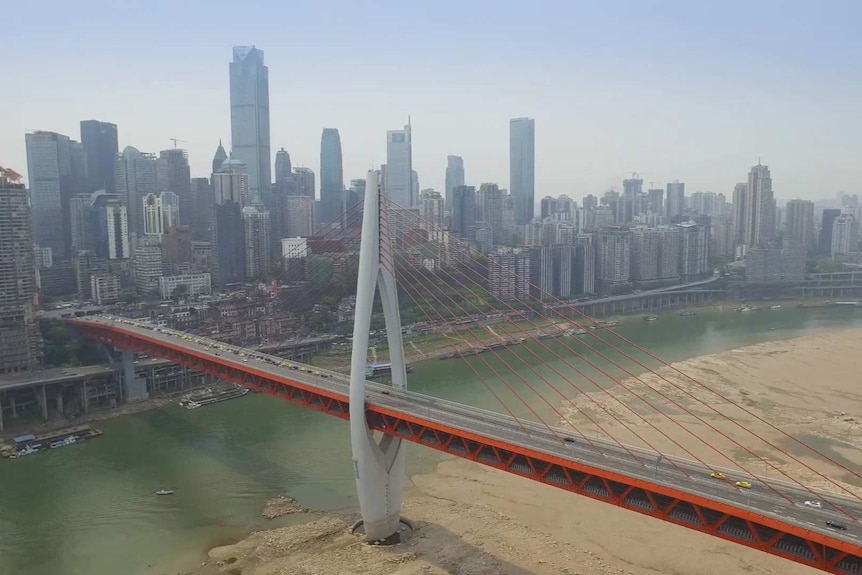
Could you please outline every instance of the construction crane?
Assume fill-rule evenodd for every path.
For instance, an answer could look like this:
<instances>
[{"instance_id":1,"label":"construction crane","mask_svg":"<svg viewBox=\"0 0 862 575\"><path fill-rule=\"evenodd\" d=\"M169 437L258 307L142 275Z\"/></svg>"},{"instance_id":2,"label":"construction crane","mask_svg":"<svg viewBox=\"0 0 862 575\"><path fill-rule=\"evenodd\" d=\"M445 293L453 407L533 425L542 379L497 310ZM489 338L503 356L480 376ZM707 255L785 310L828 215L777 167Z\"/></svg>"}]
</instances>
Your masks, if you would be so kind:
<instances>
[{"instance_id":1,"label":"construction crane","mask_svg":"<svg viewBox=\"0 0 862 575\"><path fill-rule=\"evenodd\" d=\"M176 150L177 146L177 142L188 143L190 142L183 140L173 137L172 137L168 139L170 140L174 143L174 147Z\"/></svg>"}]
</instances>

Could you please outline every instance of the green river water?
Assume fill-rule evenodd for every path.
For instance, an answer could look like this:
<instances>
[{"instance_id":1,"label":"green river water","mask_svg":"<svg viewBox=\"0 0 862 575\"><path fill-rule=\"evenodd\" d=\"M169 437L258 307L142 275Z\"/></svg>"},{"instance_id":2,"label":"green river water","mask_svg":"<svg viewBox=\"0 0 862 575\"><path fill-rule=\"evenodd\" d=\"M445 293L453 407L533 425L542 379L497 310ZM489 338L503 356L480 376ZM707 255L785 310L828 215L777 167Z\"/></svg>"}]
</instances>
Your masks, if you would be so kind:
<instances>
[{"instance_id":1,"label":"green river water","mask_svg":"<svg viewBox=\"0 0 862 575\"><path fill-rule=\"evenodd\" d=\"M115 575L172 574L198 566L210 547L235 540L253 530L305 520L300 515L269 522L259 516L264 501L278 494L291 495L308 508L327 510L355 507L347 423L258 393L191 411L175 406L98 422L105 435L94 440L16 460L0 460L0 575ZM862 325L862 312L843 309L789 309L746 314L701 312L695 317L680 317L667 313L656 323L633 321L617 329L668 362L765 341L789 338L829 328ZM416 391L498 411L502 409L480 379L486 377L518 416L529 413L480 359L471 358L478 375L462 360L420 362L409 378L409 386ZM536 365L542 357L542 374L568 396L577 393L557 373L574 373L566 360L597 379L597 371L567 351L563 343L549 340L505 350L495 361L495 369L530 402L532 408L552 422L551 408L528 389L518 376L530 373L519 358ZM407 452L409 473L428 472L444 456L412 444ZM564 340L605 370L608 363L575 339ZM527 379L552 401L560 397L534 377ZM173 497L156 497L153 492L165 486L176 491ZM595 389L584 377L571 377L585 390ZM604 353L619 355L591 339L583 338ZM492 353L480 357L494 361Z\"/></svg>"}]
</instances>

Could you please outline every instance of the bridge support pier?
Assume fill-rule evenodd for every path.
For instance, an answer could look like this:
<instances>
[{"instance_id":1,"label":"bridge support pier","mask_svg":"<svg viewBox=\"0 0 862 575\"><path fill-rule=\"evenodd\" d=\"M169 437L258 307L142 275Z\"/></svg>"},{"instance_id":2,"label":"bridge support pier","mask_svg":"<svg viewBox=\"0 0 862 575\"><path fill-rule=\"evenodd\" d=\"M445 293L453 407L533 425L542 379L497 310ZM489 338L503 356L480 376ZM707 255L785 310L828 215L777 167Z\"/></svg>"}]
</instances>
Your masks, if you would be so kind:
<instances>
[{"instance_id":1,"label":"bridge support pier","mask_svg":"<svg viewBox=\"0 0 862 575\"><path fill-rule=\"evenodd\" d=\"M385 206L380 205L380 173L371 170L367 177L361 238L350 377L349 402L352 455L363 528L367 541L385 540L398 533L401 519L400 515L405 477L405 457L401 439L386 434L378 441L368 427L366 415L366 370L370 324L375 293L379 289L387 331L393 387L397 390L406 389L406 372L395 278L393 274L394 262L392 255Z\"/></svg>"},{"instance_id":2,"label":"bridge support pier","mask_svg":"<svg viewBox=\"0 0 862 575\"><path fill-rule=\"evenodd\" d=\"M123 378L123 401L127 403L143 400L149 398L145 378L137 378L135 366L134 352L127 350L122 350Z\"/></svg>"}]
</instances>

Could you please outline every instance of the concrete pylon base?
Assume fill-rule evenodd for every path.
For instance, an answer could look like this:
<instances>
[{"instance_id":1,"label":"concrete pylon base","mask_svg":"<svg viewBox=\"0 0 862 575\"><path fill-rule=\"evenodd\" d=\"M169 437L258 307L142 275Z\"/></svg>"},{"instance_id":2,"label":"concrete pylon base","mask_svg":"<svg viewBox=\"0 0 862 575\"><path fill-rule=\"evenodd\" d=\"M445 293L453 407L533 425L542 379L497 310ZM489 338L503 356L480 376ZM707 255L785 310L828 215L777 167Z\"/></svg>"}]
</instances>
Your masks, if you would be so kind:
<instances>
[{"instance_id":1,"label":"concrete pylon base","mask_svg":"<svg viewBox=\"0 0 862 575\"><path fill-rule=\"evenodd\" d=\"M374 545L389 546L407 542L412 536L415 529L413 523L408 518L400 517L398 528L395 533L384 539L372 540L367 540L368 545ZM351 533L361 535L365 535L365 528L363 520L358 520L351 528Z\"/></svg>"}]
</instances>

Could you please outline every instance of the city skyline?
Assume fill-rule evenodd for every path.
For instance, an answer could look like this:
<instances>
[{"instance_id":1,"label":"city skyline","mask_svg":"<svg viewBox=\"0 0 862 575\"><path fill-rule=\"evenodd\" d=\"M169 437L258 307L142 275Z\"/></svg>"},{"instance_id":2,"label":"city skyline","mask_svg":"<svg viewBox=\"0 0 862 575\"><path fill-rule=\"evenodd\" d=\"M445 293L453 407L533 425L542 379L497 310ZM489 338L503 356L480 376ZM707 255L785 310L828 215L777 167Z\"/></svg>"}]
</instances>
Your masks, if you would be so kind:
<instances>
[{"instance_id":1,"label":"city skyline","mask_svg":"<svg viewBox=\"0 0 862 575\"><path fill-rule=\"evenodd\" d=\"M759 156L776 171L775 193L780 199L833 197L840 189L853 193L859 175L851 153L860 81L841 72L859 57L859 46L845 17L836 24L817 11L796 7L780 12L746 4L747 17L767 19L773 29L804 29L805 33L764 43L758 33L737 30L725 40L722 32L737 13L729 7L708 20L695 7L675 13L667 6L648 16L680 31L653 41L647 49L625 41L610 48L597 31L610 24L621 37L634 25L611 5L604 15L585 7L559 7L560 19L537 13L518 14L528 34L517 46L506 46L504 30L514 29L515 15L505 8L491 16L496 39L487 31L469 29L475 38L462 46L444 47L433 57L427 32L411 34L413 41L394 54L377 40L345 50L342 42L327 43L314 36L323 27L323 15L307 5L295 8L306 25L289 42L275 32L224 21L189 38L141 45L145 38L130 32L132 19L144 30L166 14L159 6L140 13L129 6L129 23L120 18L111 33L127 33L115 50L89 54L95 47L87 42L66 50L75 22L88 15L63 8L37 18L27 6L14 7L23 25L10 29L12 43L24 39L35 23L53 32L38 52L11 59L11 76L27 77L5 96L0 142L5 164L26 170L21 133L37 128L77 136L77 122L90 118L118 125L120 150L129 144L151 154L170 147L171 136L187 140L193 176L204 176L218 138L230 145L229 94L211 88L222 84L232 45L246 43L265 49L270 73L271 149L286 148L296 166L317 167L319 132L324 125L338 128L342 136L345 181L385 162L385 132L412 114L414 129L414 166L424 187L443 192L446 155L458 154L470 168L470 185L491 181L509 189L507 121L525 114L536 119L536 196L567 194L575 197L619 187L624 176L637 170L647 182L685 181L689 190L731 193L742 172ZM92 55L96 64L111 69L112 61L137 62L166 58L182 46L188 67L147 67L133 79L109 76L85 85L66 59ZM199 17L208 25L219 10L195 10L195 2L171 12L171 19ZM354 24L359 7L344 6L338 10L331 34ZM540 24L551 31L568 18L578 16L579 34L538 33ZM490 15L479 5L465 7L454 26L464 34L473 14ZM391 24L415 16L404 6L383 15ZM453 71L434 64L456 47L459 58ZM380 81L395 66L406 70L397 85ZM633 17L648 10L635 4L627 7ZM853 4L837 2L849 13L860 9ZM538 56L544 66L532 66L530 60ZM709 72L691 74L693 64ZM266 9L274 13L282 9L273 3ZM479 51L479 41L491 43Z\"/></svg>"}]
</instances>

